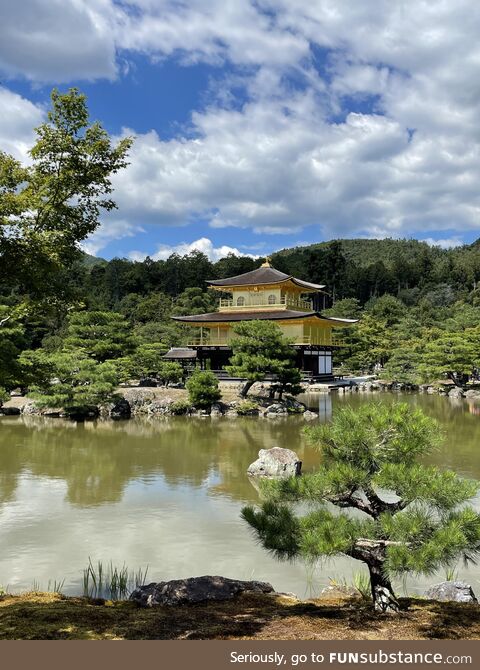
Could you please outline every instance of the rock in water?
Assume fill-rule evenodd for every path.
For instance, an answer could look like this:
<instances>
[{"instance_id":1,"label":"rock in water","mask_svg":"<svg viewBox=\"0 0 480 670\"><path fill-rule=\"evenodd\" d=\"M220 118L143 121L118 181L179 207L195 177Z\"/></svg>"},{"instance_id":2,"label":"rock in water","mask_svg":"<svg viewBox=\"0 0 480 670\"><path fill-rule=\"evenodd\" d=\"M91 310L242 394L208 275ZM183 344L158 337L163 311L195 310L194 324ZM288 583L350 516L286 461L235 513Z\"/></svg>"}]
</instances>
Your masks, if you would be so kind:
<instances>
[{"instance_id":1,"label":"rock in water","mask_svg":"<svg viewBox=\"0 0 480 670\"><path fill-rule=\"evenodd\" d=\"M432 600L477 603L477 599L470 585L462 581L445 581L429 588L425 593L425 597Z\"/></svg>"},{"instance_id":2,"label":"rock in water","mask_svg":"<svg viewBox=\"0 0 480 670\"><path fill-rule=\"evenodd\" d=\"M448 392L448 396L452 398L461 398L465 395L462 389L457 387L455 387Z\"/></svg>"},{"instance_id":3,"label":"rock in water","mask_svg":"<svg viewBox=\"0 0 480 670\"><path fill-rule=\"evenodd\" d=\"M297 454L291 450L277 447L266 450L262 448L258 454L258 459L248 467L247 474L251 476L278 477L286 477L300 475L302 463Z\"/></svg>"},{"instance_id":4,"label":"rock in water","mask_svg":"<svg viewBox=\"0 0 480 670\"><path fill-rule=\"evenodd\" d=\"M110 417L115 420L130 419L131 415L131 409L130 404L125 398L121 398L115 403L110 411Z\"/></svg>"},{"instance_id":5,"label":"rock in water","mask_svg":"<svg viewBox=\"0 0 480 670\"><path fill-rule=\"evenodd\" d=\"M229 600L244 592L271 593L275 591L270 583L254 581L241 581L218 576L201 576L164 582L154 583L136 588L130 595L130 599L143 607L149 607L167 605L179 605L190 604L208 601L222 601Z\"/></svg>"}]
</instances>

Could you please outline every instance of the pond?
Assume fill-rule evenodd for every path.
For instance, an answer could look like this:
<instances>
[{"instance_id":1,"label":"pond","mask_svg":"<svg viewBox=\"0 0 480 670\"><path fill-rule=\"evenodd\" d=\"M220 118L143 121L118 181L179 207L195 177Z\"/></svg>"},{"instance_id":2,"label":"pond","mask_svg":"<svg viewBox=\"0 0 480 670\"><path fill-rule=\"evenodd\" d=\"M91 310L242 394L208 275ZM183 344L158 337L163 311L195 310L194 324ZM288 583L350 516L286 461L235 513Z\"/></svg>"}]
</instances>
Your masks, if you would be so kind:
<instances>
[{"instance_id":1,"label":"pond","mask_svg":"<svg viewBox=\"0 0 480 670\"><path fill-rule=\"evenodd\" d=\"M319 461L318 453L307 444L301 432L306 422L298 417L271 420L249 417L234 419L157 418L147 421L69 423L61 420L23 417L0 417L0 584L12 591L47 587L49 582L64 580L64 593L82 593L82 572L90 559L136 569L149 566L149 580L156 581L205 574L219 574L233 578L267 580L278 590L295 592L299 597L314 597L330 578L352 580L353 574L362 570L362 565L345 557L312 568L300 563L279 563L257 545L239 514L243 504L258 502L258 493L245 473L260 448L279 446L294 449L304 461L304 471L311 471ZM444 445L428 461L441 467L452 468L464 476L480 479L480 419L473 405L441 397L407 394L401 398L420 407L439 421L445 434ZM334 396L313 394L302 398L326 420L342 405L372 402L372 396L358 395ZM441 575L409 580L398 591L422 592L426 585L445 578ZM466 569L458 565L458 574L480 591L480 566ZM382 393L373 399L391 403L395 397Z\"/></svg>"}]
</instances>

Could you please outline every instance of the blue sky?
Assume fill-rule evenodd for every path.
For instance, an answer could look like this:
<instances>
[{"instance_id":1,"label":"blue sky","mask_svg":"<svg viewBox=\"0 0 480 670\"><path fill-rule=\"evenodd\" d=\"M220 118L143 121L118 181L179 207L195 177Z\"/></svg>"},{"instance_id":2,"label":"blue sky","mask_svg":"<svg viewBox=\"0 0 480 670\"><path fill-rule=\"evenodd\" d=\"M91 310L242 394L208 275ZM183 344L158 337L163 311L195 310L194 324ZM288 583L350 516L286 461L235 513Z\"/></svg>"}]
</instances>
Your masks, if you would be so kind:
<instances>
[{"instance_id":1,"label":"blue sky","mask_svg":"<svg viewBox=\"0 0 480 670\"><path fill-rule=\"evenodd\" d=\"M114 179L119 210L104 218L100 228L84 245L89 252L105 257L161 258L199 248L215 260L231 251L260 256L284 247L341 237L413 237L451 247L480 237L480 160L478 122L480 107L480 6L473 0L405 0L400 4L385 0L316 0L131 0L125 3L108 0L28 0L0 4L0 147L24 160L33 139L32 128L43 120L51 87L77 86L87 94L91 113L114 135L135 134L130 166Z\"/></svg>"}]
</instances>

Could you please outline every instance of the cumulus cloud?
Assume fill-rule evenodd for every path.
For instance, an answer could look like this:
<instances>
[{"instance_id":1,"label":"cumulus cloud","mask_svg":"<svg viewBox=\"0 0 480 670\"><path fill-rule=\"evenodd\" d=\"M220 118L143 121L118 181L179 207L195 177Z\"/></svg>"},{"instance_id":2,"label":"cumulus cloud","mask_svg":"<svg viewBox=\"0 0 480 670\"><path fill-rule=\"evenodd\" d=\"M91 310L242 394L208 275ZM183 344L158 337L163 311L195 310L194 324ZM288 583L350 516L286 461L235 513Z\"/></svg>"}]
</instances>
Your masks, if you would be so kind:
<instances>
[{"instance_id":1,"label":"cumulus cloud","mask_svg":"<svg viewBox=\"0 0 480 670\"><path fill-rule=\"evenodd\" d=\"M146 232L141 226L133 224L125 220L117 220L111 219L102 223L98 229L81 244L81 248L87 253L94 256L111 242L117 240L134 237L139 233Z\"/></svg>"},{"instance_id":2,"label":"cumulus cloud","mask_svg":"<svg viewBox=\"0 0 480 670\"><path fill-rule=\"evenodd\" d=\"M29 160L28 152L34 141L34 130L44 119L44 111L25 98L11 91L4 87L0 86L0 149L5 152L11 154L16 158L25 162Z\"/></svg>"},{"instance_id":3,"label":"cumulus cloud","mask_svg":"<svg viewBox=\"0 0 480 670\"><path fill-rule=\"evenodd\" d=\"M33 80L61 82L79 79L113 78L116 72L114 39L113 34L114 7L111 0L25 0L21 2L0 2L0 70L8 76L23 76Z\"/></svg>"},{"instance_id":4,"label":"cumulus cloud","mask_svg":"<svg viewBox=\"0 0 480 670\"><path fill-rule=\"evenodd\" d=\"M126 217L140 213L142 220L168 225L181 225L200 218L215 228L235 226L266 233L295 232L308 225L317 224L325 235L400 235L418 229L473 229L479 226L480 194L476 186L480 178L479 147L456 135L432 136L420 132L413 135L398 121L385 115L350 113L342 123L329 123L318 111L308 91L287 100L250 102L240 111L215 108L194 115L195 135L192 139L180 138L164 141L154 132L138 136L131 153L131 166L115 178L119 204Z\"/></svg>"},{"instance_id":5,"label":"cumulus cloud","mask_svg":"<svg viewBox=\"0 0 480 670\"><path fill-rule=\"evenodd\" d=\"M431 246L437 246L443 249L448 249L460 246L462 246L464 243L460 237L451 237L453 238L439 239L428 238L421 240Z\"/></svg>"},{"instance_id":6,"label":"cumulus cloud","mask_svg":"<svg viewBox=\"0 0 480 670\"><path fill-rule=\"evenodd\" d=\"M165 140L154 131L139 135L131 153L131 166L116 177L117 197L124 218L162 225L185 225L200 219L216 229L235 226L266 234L299 231L307 225L318 225L322 236L361 235L365 236L408 235L417 232L480 230L480 157L478 123L480 108L480 5L472 0L408 0L353 3L349 0L192 0L186 4L170 0L131 0L122 4L107 0L54 0L50 3L26 0L21 11L12 4L0 10L0 23L8 41L0 41L0 70L33 78L115 77L118 57L140 52L154 61L172 58L187 66L198 61L229 66L205 108L193 111L190 128L173 139Z\"/></svg>"},{"instance_id":7,"label":"cumulus cloud","mask_svg":"<svg viewBox=\"0 0 480 670\"><path fill-rule=\"evenodd\" d=\"M151 257L155 260L164 260L173 254L177 254L181 256L188 254L194 251L199 251L203 253L213 262L215 262L222 258L232 254L239 256L249 256L256 258L254 255L242 253L239 249L224 245L219 247L215 247L213 242L207 238L201 238L190 243L181 243L177 245L160 245L155 253ZM133 260L139 261L144 260L147 254L137 251L132 251L128 256Z\"/></svg>"}]
</instances>

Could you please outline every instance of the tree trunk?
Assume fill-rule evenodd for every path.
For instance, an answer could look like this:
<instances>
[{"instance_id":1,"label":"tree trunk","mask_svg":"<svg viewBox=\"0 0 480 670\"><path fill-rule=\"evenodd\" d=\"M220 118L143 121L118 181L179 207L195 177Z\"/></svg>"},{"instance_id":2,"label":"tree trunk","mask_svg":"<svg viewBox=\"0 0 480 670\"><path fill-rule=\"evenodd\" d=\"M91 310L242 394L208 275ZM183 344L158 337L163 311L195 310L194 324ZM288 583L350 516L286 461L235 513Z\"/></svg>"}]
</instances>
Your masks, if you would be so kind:
<instances>
[{"instance_id":1,"label":"tree trunk","mask_svg":"<svg viewBox=\"0 0 480 670\"><path fill-rule=\"evenodd\" d=\"M249 390L253 384L255 382L251 381L246 381L244 385L240 391L239 394L242 398L245 398L247 395Z\"/></svg>"},{"instance_id":2,"label":"tree trunk","mask_svg":"<svg viewBox=\"0 0 480 670\"><path fill-rule=\"evenodd\" d=\"M385 575L383 571L383 565L381 564L368 564L370 576L371 588L374 609L379 612L388 613L396 613L399 609L399 605L393 590L390 580Z\"/></svg>"}]
</instances>

